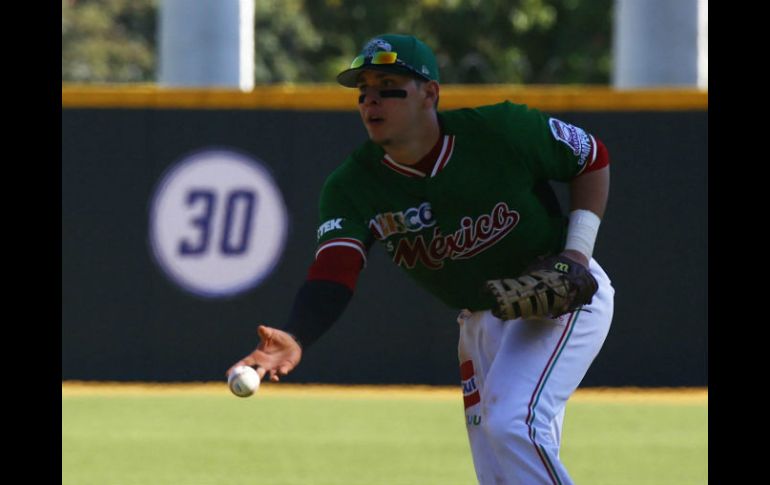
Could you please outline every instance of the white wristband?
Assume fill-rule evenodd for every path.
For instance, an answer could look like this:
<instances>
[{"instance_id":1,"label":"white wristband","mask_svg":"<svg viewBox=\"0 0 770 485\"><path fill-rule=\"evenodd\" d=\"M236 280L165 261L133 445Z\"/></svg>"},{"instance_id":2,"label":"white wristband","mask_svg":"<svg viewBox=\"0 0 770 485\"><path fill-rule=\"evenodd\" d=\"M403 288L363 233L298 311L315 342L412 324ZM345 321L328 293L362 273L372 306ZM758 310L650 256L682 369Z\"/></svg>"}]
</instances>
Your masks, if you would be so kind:
<instances>
[{"instance_id":1,"label":"white wristband","mask_svg":"<svg viewBox=\"0 0 770 485\"><path fill-rule=\"evenodd\" d=\"M575 250L585 255L590 261L594 246L601 220L597 215L587 210L579 209L571 212L566 240L565 249Z\"/></svg>"}]
</instances>

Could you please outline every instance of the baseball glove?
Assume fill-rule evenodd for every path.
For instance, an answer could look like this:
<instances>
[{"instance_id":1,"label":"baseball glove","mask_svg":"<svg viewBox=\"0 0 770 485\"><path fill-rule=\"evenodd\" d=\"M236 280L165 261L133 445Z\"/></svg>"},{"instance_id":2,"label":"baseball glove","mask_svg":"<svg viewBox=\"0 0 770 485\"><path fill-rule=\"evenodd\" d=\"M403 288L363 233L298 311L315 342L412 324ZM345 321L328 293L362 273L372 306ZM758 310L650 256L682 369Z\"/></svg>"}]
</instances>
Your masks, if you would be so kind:
<instances>
[{"instance_id":1,"label":"baseball glove","mask_svg":"<svg viewBox=\"0 0 770 485\"><path fill-rule=\"evenodd\" d=\"M503 320L510 320L520 318L554 318L574 310L582 305L590 303L598 287L596 280L584 266L563 256L553 256L532 265L523 274L516 278L488 280L485 288L497 299L497 306L491 309L493 315Z\"/></svg>"}]
</instances>

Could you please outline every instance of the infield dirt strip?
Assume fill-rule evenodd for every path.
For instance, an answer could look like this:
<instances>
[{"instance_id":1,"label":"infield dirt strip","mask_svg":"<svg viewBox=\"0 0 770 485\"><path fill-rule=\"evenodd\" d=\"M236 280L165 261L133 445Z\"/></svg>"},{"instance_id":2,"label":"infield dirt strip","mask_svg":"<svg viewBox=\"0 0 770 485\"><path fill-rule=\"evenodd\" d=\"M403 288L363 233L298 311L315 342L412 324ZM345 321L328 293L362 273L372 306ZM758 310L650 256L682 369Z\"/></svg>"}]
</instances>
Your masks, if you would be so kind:
<instances>
[{"instance_id":1,"label":"infield dirt strip","mask_svg":"<svg viewBox=\"0 0 770 485\"><path fill-rule=\"evenodd\" d=\"M319 398L346 399L397 399L462 401L462 393L459 386L433 386L355 385L347 386L333 385L264 383L253 398L304 396ZM170 383L62 381L62 398L79 396L158 395L231 395L225 382ZM644 388L625 387L621 388L592 388L578 389L569 402L602 402L668 404L706 404L708 400L708 388Z\"/></svg>"}]
</instances>

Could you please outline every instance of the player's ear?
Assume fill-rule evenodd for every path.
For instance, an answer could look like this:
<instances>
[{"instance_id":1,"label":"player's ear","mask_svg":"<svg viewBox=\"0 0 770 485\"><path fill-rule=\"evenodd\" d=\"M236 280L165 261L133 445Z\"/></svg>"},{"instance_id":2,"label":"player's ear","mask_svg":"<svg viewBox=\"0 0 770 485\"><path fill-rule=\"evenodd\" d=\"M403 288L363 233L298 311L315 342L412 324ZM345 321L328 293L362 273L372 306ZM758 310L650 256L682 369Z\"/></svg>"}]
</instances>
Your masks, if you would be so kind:
<instances>
[{"instance_id":1,"label":"player's ear","mask_svg":"<svg viewBox=\"0 0 770 485\"><path fill-rule=\"evenodd\" d=\"M430 81L423 83L423 90L425 94L425 99L430 107L437 107L439 97L440 85L435 81Z\"/></svg>"}]
</instances>

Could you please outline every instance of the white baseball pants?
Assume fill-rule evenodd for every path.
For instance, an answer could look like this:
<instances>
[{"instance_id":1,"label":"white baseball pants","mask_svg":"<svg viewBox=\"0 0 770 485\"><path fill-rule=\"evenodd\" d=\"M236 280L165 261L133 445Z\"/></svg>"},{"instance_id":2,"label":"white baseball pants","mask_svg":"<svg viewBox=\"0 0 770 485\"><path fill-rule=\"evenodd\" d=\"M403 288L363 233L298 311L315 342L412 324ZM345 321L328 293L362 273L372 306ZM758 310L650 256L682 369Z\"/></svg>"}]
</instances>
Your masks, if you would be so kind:
<instances>
[{"instance_id":1,"label":"white baseball pants","mask_svg":"<svg viewBox=\"0 0 770 485\"><path fill-rule=\"evenodd\" d=\"M562 424L567 400L576 389L603 345L612 321L614 291L609 278L593 258L588 267L598 283L598 290L590 304L556 319L542 319L501 321L488 311L472 312L464 309L458 317L460 332L458 349L463 387L467 430L478 480L481 485L541 485L565 485L573 483L559 457Z\"/></svg>"}]
</instances>

